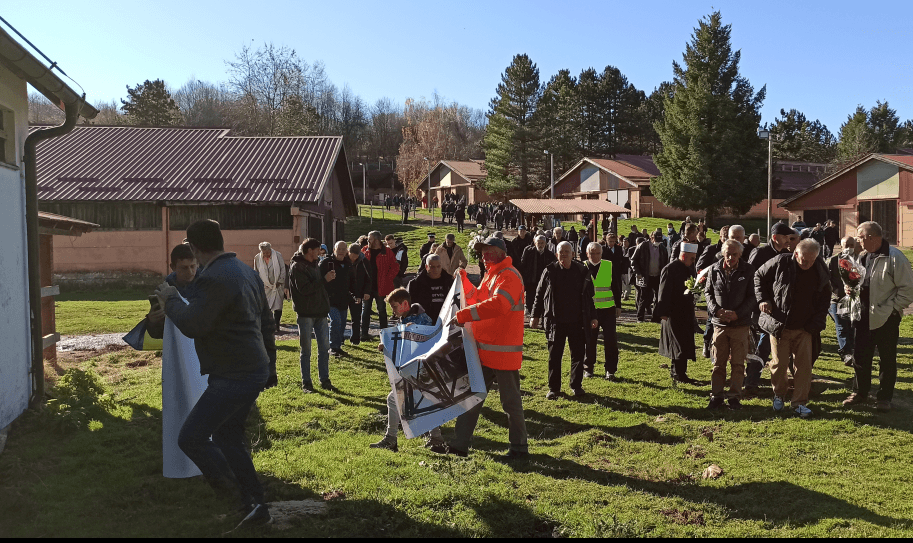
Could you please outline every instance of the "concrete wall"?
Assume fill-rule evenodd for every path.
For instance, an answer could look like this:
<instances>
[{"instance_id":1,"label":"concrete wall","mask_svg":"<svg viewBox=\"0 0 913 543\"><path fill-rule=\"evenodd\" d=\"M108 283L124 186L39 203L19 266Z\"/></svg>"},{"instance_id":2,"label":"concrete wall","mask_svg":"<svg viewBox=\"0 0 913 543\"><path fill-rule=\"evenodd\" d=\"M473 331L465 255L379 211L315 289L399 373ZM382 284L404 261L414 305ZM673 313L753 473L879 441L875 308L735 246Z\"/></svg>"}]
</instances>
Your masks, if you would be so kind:
<instances>
[{"instance_id":1,"label":"concrete wall","mask_svg":"<svg viewBox=\"0 0 913 543\"><path fill-rule=\"evenodd\" d=\"M0 107L13 113L13 125L6 135L15 139L15 165L0 164L0 230L2 237L0 248L0 343L3 351L0 357L0 429L5 428L27 408L31 385L29 372L31 355L27 269L27 250L25 212L25 183L24 166L21 162L27 130L28 110L26 83L0 65Z\"/></svg>"}]
</instances>

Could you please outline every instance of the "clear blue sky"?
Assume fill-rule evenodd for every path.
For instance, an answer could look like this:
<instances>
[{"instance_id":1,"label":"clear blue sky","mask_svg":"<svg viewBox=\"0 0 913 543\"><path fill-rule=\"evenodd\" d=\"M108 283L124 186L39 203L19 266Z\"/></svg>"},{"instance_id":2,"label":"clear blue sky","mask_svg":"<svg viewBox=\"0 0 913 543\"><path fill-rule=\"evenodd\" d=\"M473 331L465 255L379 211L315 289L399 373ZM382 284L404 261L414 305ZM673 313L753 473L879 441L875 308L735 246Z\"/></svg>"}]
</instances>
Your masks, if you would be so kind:
<instances>
[{"instance_id":1,"label":"clear blue sky","mask_svg":"<svg viewBox=\"0 0 913 543\"><path fill-rule=\"evenodd\" d=\"M516 53L527 53L538 66L543 82L563 67L575 75L587 67L617 66L635 86L648 92L672 76L671 61L679 60L698 20L718 8L732 29L732 44L742 52L741 72L757 89L766 83L768 92L763 109L764 122L772 121L781 108L795 108L825 123L834 134L858 103L870 108L879 99L889 101L902 120L913 118L913 57L909 54L913 1L783 0L640 1L548 2L510 1L408 2L200 1L119 2L100 0L82 4L46 0L42 2L5 2L0 13L86 89L90 102L125 97L125 86L160 77L176 88L193 76L201 80L224 81L226 61L245 44L270 42L292 46L305 61L323 60L329 77L339 88L346 84L369 103L385 95L400 103L409 97L428 97L435 91L449 99L485 110L503 71Z\"/></svg>"}]
</instances>

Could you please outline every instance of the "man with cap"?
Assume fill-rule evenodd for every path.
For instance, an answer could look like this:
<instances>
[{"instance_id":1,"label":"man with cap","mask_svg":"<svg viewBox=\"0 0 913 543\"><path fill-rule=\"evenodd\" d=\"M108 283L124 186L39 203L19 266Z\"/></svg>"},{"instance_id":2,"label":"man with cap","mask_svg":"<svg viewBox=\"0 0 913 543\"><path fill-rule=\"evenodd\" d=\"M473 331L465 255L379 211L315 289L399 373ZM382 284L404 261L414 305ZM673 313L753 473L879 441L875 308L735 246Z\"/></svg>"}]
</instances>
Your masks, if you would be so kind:
<instances>
[{"instance_id":1,"label":"man with cap","mask_svg":"<svg viewBox=\"0 0 913 543\"><path fill-rule=\"evenodd\" d=\"M637 307L637 318L641 323L645 320L648 309L652 310L661 280L661 272L668 261L668 256L661 232L653 234L652 240L641 244L636 249L632 258L632 266L637 277L637 284L641 287Z\"/></svg>"},{"instance_id":2,"label":"man with cap","mask_svg":"<svg viewBox=\"0 0 913 543\"><path fill-rule=\"evenodd\" d=\"M571 366L570 387L575 397L580 398L585 395L582 384L588 327L594 329L598 326L595 310L593 280L585 265L574 259L574 248L570 242L564 241L558 244L557 262L547 265L538 283L530 327L537 328L542 317L549 353L548 376L549 391L546 398L550 400L557 400L561 392L562 360L566 341L571 351Z\"/></svg>"},{"instance_id":3,"label":"man with cap","mask_svg":"<svg viewBox=\"0 0 913 543\"><path fill-rule=\"evenodd\" d=\"M259 244L260 252L254 256L253 267L263 282L268 303L273 313L277 332L278 332L282 314L285 288L283 287L287 282L287 269L282 255L278 251L273 250L269 242L265 241Z\"/></svg>"},{"instance_id":4,"label":"man with cap","mask_svg":"<svg viewBox=\"0 0 913 543\"><path fill-rule=\"evenodd\" d=\"M695 360L695 304L694 295L686 289L685 284L688 278L693 277L692 265L698 250L697 244L683 243L679 258L663 268L661 273L657 304L653 314L653 321L662 323L659 350L660 355L671 359L670 372L673 382L682 382L692 384L698 383L687 376L687 368L688 360Z\"/></svg>"},{"instance_id":5,"label":"man with cap","mask_svg":"<svg viewBox=\"0 0 913 543\"><path fill-rule=\"evenodd\" d=\"M594 302L596 319L599 323L595 329L587 329L587 342L584 363L584 377L594 377L599 327L603 329L605 380L614 381L617 372L619 355L616 330L616 319L621 315L621 284L620 275L615 272L615 263L609 258L603 259L603 247L597 243L590 243L587 248L588 260L584 263L594 283ZM614 247L614 235L609 233L606 237L613 236L612 242Z\"/></svg>"},{"instance_id":6,"label":"man with cap","mask_svg":"<svg viewBox=\"0 0 913 543\"><path fill-rule=\"evenodd\" d=\"M420 260L424 263L426 255L430 253L434 244L435 246L435 235L432 231L427 234L428 238L428 241L420 247L420 251L419 256L420 256Z\"/></svg>"},{"instance_id":7,"label":"man with cap","mask_svg":"<svg viewBox=\"0 0 913 543\"><path fill-rule=\"evenodd\" d=\"M490 390L493 381L497 379L501 404L507 416L509 432L510 449L505 458L509 460L528 456L527 433L521 395L519 371L522 365L524 324L523 283L520 274L512 265L512 259L508 256L503 239L490 237L483 243L477 243L473 248L486 264L487 271L478 288L476 298L483 301L460 310L450 323L461 327L469 322L479 350L486 390ZM485 402L477 405L456 419L453 437L446 448L446 452L460 456L467 456L472 437Z\"/></svg>"}]
</instances>

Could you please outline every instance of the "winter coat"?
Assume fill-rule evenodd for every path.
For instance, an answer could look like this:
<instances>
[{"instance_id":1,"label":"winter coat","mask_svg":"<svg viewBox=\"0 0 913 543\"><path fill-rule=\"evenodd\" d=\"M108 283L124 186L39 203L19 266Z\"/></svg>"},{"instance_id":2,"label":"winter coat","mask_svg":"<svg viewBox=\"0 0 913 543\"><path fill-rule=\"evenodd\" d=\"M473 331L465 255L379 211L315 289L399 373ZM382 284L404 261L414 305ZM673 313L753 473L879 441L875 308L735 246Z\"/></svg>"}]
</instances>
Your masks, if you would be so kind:
<instances>
[{"instance_id":1,"label":"winter coat","mask_svg":"<svg viewBox=\"0 0 913 543\"><path fill-rule=\"evenodd\" d=\"M657 304L654 310L652 320L661 323L661 330L658 355L672 359L696 359L695 336L697 325L695 315L694 295L686 291L684 284L688 278L694 276L692 270L679 260L675 260L661 270ZM664 316L668 320L661 320Z\"/></svg>"},{"instance_id":2,"label":"winter coat","mask_svg":"<svg viewBox=\"0 0 913 543\"><path fill-rule=\"evenodd\" d=\"M521 263L522 259L523 253L528 246L532 245L534 236L527 231L527 235L523 238L518 235L510 241L509 248L512 253L511 255L514 262Z\"/></svg>"},{"instance_id":3,"label":"winter coat","mask_svg":"<svg viewBox=\"0 0 913 543\"><path fill-rule=\"evenodd\" d=\"M377 274L377 294L382 297L385 297L394 290L394 280L400 272L400 263L398 263L392 250L383 245L382 250L378 255L376 264ZM370 270L371 255L370 244L362 249L362 253Z\"/></svg>"},{"instance_id":4,"label":"winter coat","mask_svg":"<svg viewBox=\"0 0 913 543\"><path fill-rule=\"evenodd\" d=\"M347 254L342 261L336 260L335 255L324 259L318 264L319 274L322 278L331 270L336 271L336 276L334 280L326 283L326 288L329 298L331 306L337 308L347 308L352 302L352 298L351 293L354 280L354 267Z\"/></svg>"},{"instance_id":5,"label":"winter coat","mask_svg":"<svg viewBox=\"0 0 913 543\"><path fill-rule=\"evenodd\" d=\"M326 288L327 284L317 262L308 262L302 253L296 252L292 259L292 263L289 273L289 287L292 297L294 310L299 317L314 318L328 317L330 308L330 298Z\"/></svg>"},{"instance_id":6,"label":"winter coat","mask_svg":"<svg viewBox=\"0 0 913 543\"><path fill-rule=\"evenodd\" d=\"M452 257L448 255L446 243L440 246L433 252L440 257L443 270L449 275L453 275L458 268L464 268L468 265L468 261L462 249L458 244L454 243Z\"/></svg>"},{"instance_id":7,"label":"winter coat","mask_svg":"<svg viewBox=\"0 0 913 543\"><path fill-rule=\"evenodd\" d=\"M529 293L535 292L543 271L548 265L558 260L553 252L549 252L547 248L540 254L538 250L533 244L524 249L521 261L521 272L525 289Z\"/></svg>"},{"instance_id":8,"label":"winter coat","mask_svg":"<svg viewBox=\"0 0 913 543\"><path fill-rule=\"evenodd\" d=\"M646 241L638 246L635 251L632 258L632 265L636 274L645 277L649 276L651 252L650 247L651 241ZM665 245L659 244L657 248L659 252L659 267L660 273L669 260Z\"/></svg>"},{"instance_id":9,"label":"winter coat","mask_svg":"<svg viewBox=\"0 0 913 543\"><path fill-rule=\"evenodd\" d=\"M713 326L732 327L748 326L751 322L751 316L757 306L754 288L754 268L746 262L740 260L736 269L730 274L726 273L722 259L712 266L708 272L705 290L708 314L712 319ZM735 311L738 317L736 321L724 322L715 316L716 312L721 309Z\"/></svg>"},{"instance_id":10,"label":"winter coat","mask_svg":"<svg viewBox=\"0 0 913 543\"><path fill-rule=\"evenodd\" d=\"M200 364L200 374L232 379L248 379L253 374L266 380L271 368L275 368L276 353L275 342L275 322L267 301L263 283L253 269L236 258L235 253L223 253L212 260L201 270L193 283L192 295L187 305L177 296L170 296L165 303L165 313L182 333L193 340Z\"/></svg>"},{"instance_id":11,"label":"winter coat","mask_svg":"<svg viewBox=\"0 0 913 543\"><path fill-rule=\"evenodd\" d=\"M779 338L785 326L792 303L794 282L798 265L792 254L783 254L772 259L755 272L754 280L755 296L759 305L767 301L771 306L771 314L760 313L758 323L761 329L775 337ZM813 313L805 329L812 334L816 334L825 329L831 294L830 278L826 267L821 259L815 259L814 269L818 272L819 280L813 303L814 308Z\"/></svg>"},{"instance_id":12,"label":"winter coat","mask_svg":"<svg viewBox=\"0 0 913 543\"><path fill-rule=\"evenodd\" d=\"M883 247L878 253L870 272L869 317L869 329L874 330L884 325L893 312L902 313L913 301L913 274L910 263L902 252L893 246L889 246L886 252ZM885 241L883 245L887 246L889 242Z\"/></svg>"},{"instance_id":13,"label":"winter coat","mask_svg":"<svg viewBox=\"0 0 913 543\"><path fill-rule=\"evenodd\" d=\"M553 286L556 279L554 275L561 267L561 263L557 261L548 265L543 272L536 289L532 312L532 318L543 318L545 329L547 333L555 318L555 295ZM584 277L583 286L580 294L583 311L581 322L587 323L596 318L596 312L594 302L595 289L590 272L584 264L571 260L571 268Z\"/></svg>"},{"instance_id":14,"label":"winter coat","mask_svg":"<svg viewBox=\"0 0 913 543\"><path fill-rule=\"evenodd\" d=\"M397 260L399 268L398 272L398 276L401 277L405 274L409 264L408 253L408 248L403 242L398 242L393 250L394 258Z\"/></svg>"},{"instance_id":15,"label":"winter coat","mask_svg":"<svg viewBox=\"0 0 913 543\"><path fill-rule=\"evenodd\" d=\"M352 271L351 293L356 301L362 300L364 295L370 293L371 280L367 265L366 260L363 254L359 253L358 258L353 264Z\"/></svg>"}]
</instances>

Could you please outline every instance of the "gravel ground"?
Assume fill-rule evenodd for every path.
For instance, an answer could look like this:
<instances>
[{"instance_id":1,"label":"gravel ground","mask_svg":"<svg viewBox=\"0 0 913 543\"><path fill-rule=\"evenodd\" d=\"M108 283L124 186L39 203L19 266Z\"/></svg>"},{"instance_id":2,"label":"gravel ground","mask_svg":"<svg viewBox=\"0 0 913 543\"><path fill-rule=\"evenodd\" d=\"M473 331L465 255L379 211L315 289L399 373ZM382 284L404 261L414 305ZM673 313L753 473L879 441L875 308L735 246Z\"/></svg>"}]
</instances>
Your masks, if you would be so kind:
<instances>
[{"instance_id":1,"label":"gravel ground","mask_svg":"<svg viewBox=\"0 0 913 543\"><path fill-rule=\"evenodd\" d=\"M127 344L123 340L124 333L111 333L107 334L103 334L76 336L61 336L61 340L58 344L58 351L89 351L100 350L112 345L122 346Z\"/></svg>"}]
</instances>

